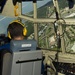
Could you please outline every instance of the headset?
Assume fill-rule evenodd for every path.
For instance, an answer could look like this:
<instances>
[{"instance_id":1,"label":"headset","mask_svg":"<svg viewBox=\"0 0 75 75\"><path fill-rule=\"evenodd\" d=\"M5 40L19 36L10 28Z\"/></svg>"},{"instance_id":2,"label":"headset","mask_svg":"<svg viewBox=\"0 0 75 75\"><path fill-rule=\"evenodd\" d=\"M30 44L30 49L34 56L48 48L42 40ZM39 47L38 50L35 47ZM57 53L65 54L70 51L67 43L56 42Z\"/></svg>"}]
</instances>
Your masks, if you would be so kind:
<instances>
[{"instance_id":1,"label":"headset","mask_svg":"<svg viewBox=\"0 0 75 75\"><path fill-rule=\"evenodd\" d=\"M23 30L23 36L26 36L27 34L27 30L23 23L19 22L21 21L16 20L10 23L11 24L15 22L23 26L24 27ZM9 30L7 33L7 35L11 40L11 36Z\"/></svg>"}]
</instances>

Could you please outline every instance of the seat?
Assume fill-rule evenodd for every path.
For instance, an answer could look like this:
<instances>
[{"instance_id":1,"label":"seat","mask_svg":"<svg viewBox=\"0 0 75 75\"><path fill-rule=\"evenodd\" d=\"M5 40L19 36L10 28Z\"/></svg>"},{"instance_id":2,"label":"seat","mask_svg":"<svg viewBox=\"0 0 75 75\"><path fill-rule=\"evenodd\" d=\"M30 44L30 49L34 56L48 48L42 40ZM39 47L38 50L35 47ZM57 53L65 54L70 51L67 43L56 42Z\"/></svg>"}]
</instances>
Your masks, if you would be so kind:
<instances>
[{"instance_id":1,"label":"seat","mask_svg":"<svg viewBox=\"0 0 75 75\"><path fill-rule=\"evenodd\" d=\"M41 65L42 57L42 53L39 49L38 51L29 51L15 52L13 54L13 58L12 63L11 74L9 75L41 75Z\"/></svg>"},{"instance_id":2,"label":"seat","mask_svg":"<svg viewBox=\"0 0 75 75\"><path fill-rule=\"evenodd\" d=\"M1 60L0 63L1 64L0 69L0 75L10 75L10 73L11 69L10 71L12 60L12 53L10 51L6 50L2 50L0 54L1 58L0 59Z\"/></svg>"},{"instance_id":3,"label":"seat","mask_svg":"<svg viewBox=\"0 0 75 75\"><path fill-rule=\"evenodd\" d=\"M10 48L12 52L13 53L8 52L3 55L3 62L2 71L2 75L41 75L41 69L42 55L42 51L40 50L35 50L36 46L37 48L37 43L34 43L37 41L31 40L27 41L29 40L16 41L12 40L11 43L11 48ZM32 48L33 47L35 48Z\"/></svg>"}]
</instances>

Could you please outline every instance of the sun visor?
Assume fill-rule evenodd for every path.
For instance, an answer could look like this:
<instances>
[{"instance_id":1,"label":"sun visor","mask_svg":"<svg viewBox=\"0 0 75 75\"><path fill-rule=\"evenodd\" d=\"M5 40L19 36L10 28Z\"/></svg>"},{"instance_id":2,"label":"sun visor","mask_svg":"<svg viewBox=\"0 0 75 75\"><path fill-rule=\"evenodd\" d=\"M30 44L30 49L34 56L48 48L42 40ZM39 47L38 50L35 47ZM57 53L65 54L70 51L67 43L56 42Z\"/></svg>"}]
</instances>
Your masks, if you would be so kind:
<instances>
[{"instance_id":1,"label":"sun visor","mask_svg":"<svg viewBox=\"0 0 75 75\"><path fill-rule=\"evenodd\" d=\"M21 13L21 3L17 3L14 7L12 0L2 0L4 1L0 2L0 14L5 16L14 17L18 17Z\"/></svg>"}]
</instances>

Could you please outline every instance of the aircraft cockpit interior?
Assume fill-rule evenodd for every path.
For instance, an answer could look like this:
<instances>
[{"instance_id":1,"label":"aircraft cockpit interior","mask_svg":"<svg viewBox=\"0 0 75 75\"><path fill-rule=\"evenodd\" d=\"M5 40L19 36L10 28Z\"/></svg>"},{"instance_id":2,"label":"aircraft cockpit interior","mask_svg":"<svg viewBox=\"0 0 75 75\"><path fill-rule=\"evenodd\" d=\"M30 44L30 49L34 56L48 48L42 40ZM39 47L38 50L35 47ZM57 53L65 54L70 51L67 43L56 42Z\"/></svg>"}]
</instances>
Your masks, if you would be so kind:
<instances>
[{"instance_id":1,"label":"aircraft cockpit interior","mask_svg":"<svg viewBox=\"0 0 75 75\"><path fill-rule=\"evenodd\" d=\"M0 75L75 75L75 0L0 0ZM8 35L7 29L9 24L10 24L14 21L20 21L27 30L27 34L24 40L14 40L9 38Z\"/></svg>"}]
</instances>

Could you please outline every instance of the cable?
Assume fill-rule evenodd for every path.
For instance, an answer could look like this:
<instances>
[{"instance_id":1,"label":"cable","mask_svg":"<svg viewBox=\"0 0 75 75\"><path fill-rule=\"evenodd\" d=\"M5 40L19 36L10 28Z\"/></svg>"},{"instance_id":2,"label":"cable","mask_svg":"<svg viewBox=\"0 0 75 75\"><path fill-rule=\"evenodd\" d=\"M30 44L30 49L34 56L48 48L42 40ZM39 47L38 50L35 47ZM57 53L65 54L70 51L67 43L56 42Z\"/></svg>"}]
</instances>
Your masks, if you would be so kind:
<instances>
[{"instance_id":1,"label":"cable","mask_svg":"<svg viewBox=\"0 0 75 75\"><path fill-rule=\"evenodd\" d=\"M54 22L54 30L56 35L57 47L57 53L55 55L55 59L58 64L58 57L59 51L61 47L61 40L60 35L61 37L60 33L61 32L57 33L57 28L55 24L57 23L58 19ZM56 75L58 75L58 72L59 66L57 66L56 73ZM65 21L64 20L64 22L65 22ZM62 33L62 35L63 35L63 34Z\"/></svg>"}]
</instances>

